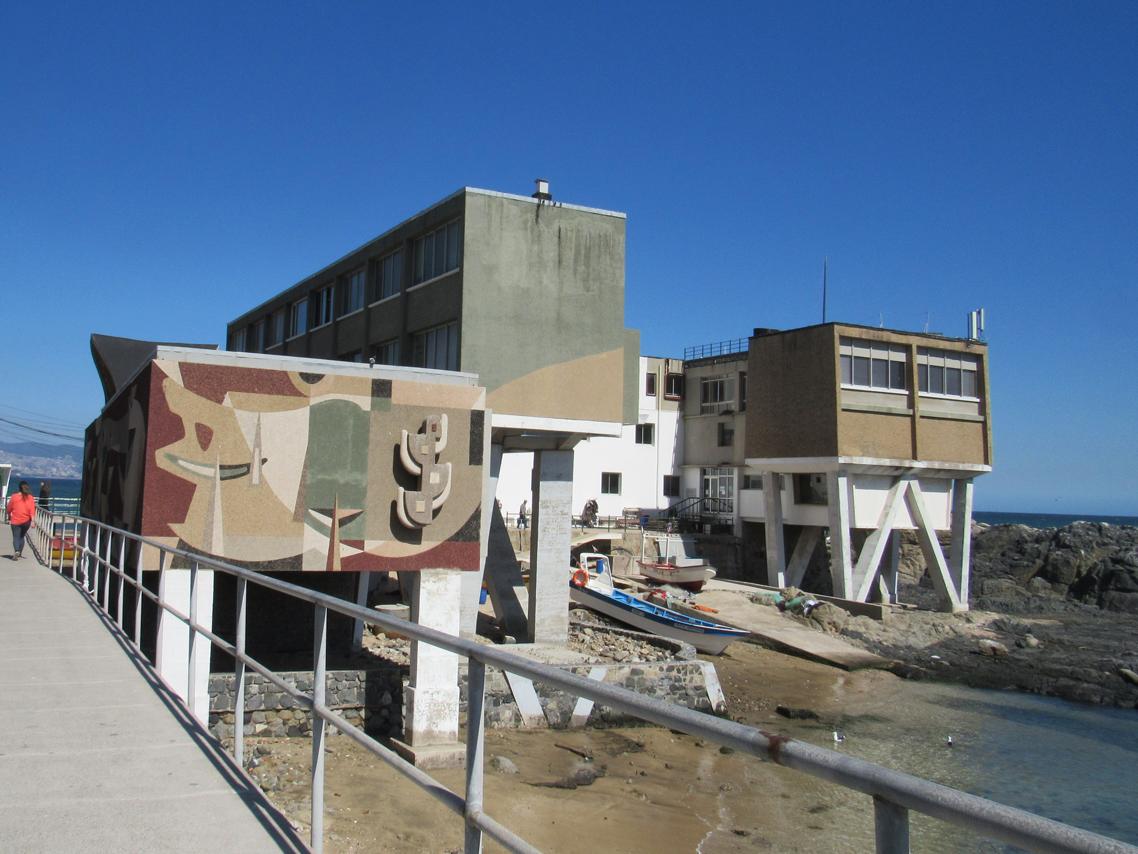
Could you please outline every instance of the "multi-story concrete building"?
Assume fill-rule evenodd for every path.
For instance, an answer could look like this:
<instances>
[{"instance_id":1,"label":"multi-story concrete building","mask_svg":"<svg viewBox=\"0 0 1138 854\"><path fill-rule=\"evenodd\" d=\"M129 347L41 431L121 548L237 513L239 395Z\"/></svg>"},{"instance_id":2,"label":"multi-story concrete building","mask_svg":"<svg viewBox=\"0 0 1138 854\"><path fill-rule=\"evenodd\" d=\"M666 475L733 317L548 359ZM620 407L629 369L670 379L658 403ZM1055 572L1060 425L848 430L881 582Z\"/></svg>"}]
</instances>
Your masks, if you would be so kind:
<instances>
[{"instance_id":1,"label":"multi-story concrete building","mask_svg":"<svg viewBox=\"0 0 1138 854\"><path fill-rule=\"evenodd\" d=\"M756 330L750 341L748 373L754 405L746 426L746 465L762 478L762 501L744 502L744 519L763 522L769 582L780 586L799 583L811 555L828 530L831 576L835 595L861 600L895 595L899 530L916 531L931 575L949 608L967 608L973 478L991 470L992 451L986 344L977 340L918 334L832 323L788 331ZM951 530L949 555L943 553L936 533Z\"/></svg>"},{"instance_id":2,"label":"multi-story concrete building","mask_svg":"<svg viewBox=\"0 0 1138 854\"><path fill-rule=\"evenodd\" d=\"M619 437L623 426L637 424L638 333L624 327L625 214L554 202L543 180L531 198L465 187L251 309L227 325L228 349L476 373L485 391L490 426L488 479L482 507L492 507L503 455L532 452L530 585L490 586L497 610L528 620L529 639L563 642L567 634L567 588L563 572L569 548L574 446L592 436ZM529 595L528 609L522 609L497 597ZM485 556L491 513L482 513L482 541ZM474 610L464 612L464 631L473 631ZM477 587L463 592L464 602L477 601Z\"/></svg>"}]
</instances>

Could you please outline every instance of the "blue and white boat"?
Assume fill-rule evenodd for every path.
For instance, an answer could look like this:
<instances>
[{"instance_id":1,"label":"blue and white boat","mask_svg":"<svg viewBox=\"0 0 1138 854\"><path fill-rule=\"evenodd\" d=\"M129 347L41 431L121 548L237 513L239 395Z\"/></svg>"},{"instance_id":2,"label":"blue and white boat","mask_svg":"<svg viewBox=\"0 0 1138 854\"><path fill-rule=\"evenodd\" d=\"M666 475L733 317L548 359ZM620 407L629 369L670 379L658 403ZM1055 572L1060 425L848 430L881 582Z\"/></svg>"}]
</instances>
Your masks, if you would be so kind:
<instances>
[{"instance_id":1,"label":"blue and white boat","mask_svg":"<svg viewBox=\"0 0 1138 854\"><path fill-rule=\"evenodd\" d=\"M603 555L581 555L581 569L574 570L570 583L570 598L574 602L640 630L689 643L702 653L719 655L732 641L748 636L748 631L691 616L644 601L631 594L615 589ZM595 576L587 570L596 567Z\"/></svg>"}]
</instances>

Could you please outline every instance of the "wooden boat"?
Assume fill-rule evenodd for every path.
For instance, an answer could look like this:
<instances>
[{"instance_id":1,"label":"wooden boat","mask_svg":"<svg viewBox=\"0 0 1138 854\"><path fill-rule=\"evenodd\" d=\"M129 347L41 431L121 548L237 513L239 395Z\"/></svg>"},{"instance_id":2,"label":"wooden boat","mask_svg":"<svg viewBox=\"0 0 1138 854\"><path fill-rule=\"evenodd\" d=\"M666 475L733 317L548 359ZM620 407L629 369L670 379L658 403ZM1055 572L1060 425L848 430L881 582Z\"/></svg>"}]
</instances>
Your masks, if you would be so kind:
<instances>
[{"instance_id":1,"label":"wooden boat","mask_svg":"<svg viewBox=\"0 0 1138 854\"><path fill-rule=\"evenodd\" d=\"M638 629L691 644L699 651L709 654L719 654L733 641L747 636L750 632L707 620L682 614L667 608L644 601L631 594L615 589L602 561L597 576L592 576L584 567L574 570L570 588L570 597L572 601ZM581 567L590 565L584 559ZM590 555L581 557L604 557Z\"/></svg>"},{"instance_id":2,"label":"wooden boat","mask_svg":"<svg viewBox=\"0 0 1138 854\"><path fill-rule=\"evenodd\" d=\"M694 543L678 535L665 534L653 535L645 534L642 539L642 555L637 561L641 573L653 583L668 584L697 592L703 587L705 583L716 575L715 569L702 558L691 553L694 549ZM656 560L647 558L647 545L649 541L655 542Z\"/></svg>"}]
</instances>

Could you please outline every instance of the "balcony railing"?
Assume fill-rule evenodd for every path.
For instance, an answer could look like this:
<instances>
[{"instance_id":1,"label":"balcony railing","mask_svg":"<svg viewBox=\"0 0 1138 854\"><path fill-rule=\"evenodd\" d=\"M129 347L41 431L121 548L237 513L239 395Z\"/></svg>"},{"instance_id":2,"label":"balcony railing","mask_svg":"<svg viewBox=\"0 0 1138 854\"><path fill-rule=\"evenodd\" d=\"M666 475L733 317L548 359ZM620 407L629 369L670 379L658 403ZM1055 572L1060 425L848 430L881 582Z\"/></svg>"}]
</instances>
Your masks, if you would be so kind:
<instances>
[{"instance_id":1,"label":"balcony railing","mask_svg":"<svg viewBox=\"0 0 1138 854\"><path fill-rule=\"evenodd\" d=\"M747 351L749 347L749 338L737 338L705 344L685 347L683 359L686 361L715 356L734 354Z\"/></svg>"}]
</instances>

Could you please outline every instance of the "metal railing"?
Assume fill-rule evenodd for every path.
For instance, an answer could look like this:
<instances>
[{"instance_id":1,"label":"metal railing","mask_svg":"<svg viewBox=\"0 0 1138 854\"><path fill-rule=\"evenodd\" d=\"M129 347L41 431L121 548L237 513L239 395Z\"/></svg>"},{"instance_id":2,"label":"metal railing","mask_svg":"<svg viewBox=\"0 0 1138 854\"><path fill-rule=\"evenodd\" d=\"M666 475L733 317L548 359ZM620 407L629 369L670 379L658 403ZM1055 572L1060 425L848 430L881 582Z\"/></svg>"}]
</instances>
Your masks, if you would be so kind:
<instances>
[{"instance_id":1,"label":"metal railing","mask_svg":"<svg viewBox=\"0 0 1138 854\"><path fill-rule=\"evenodd\" d=\"M699 345L685 347L683 359L687 361L708 357L733 354L747 351L749 347L749 338L737 338Z\"/></svg>"},{"instance_id":2,"label":"metal railing","mask_svg":"<svg viewBox=\"0 0 1138 854\"><path fill-rule=\"evenodd\" d=\"M325 725L331 724L374 755L393 767L463 818L467 854L481 853L484 833L512 852L533 852L538 850L485 813L483 799L486 667L490 666L553 686L655 724L689 734L869 795L874 809L876 852L887 854L909 851L909 811L915 811L1028 850L1044 852L1137 852L1137 847L857 758L609 685L391 616L226 563L152 542L134 534L75 516L53 516L43 510L37 530L41 561L64 573L66 548L52 549L52 538L58 532L61 546L75 541L69 575L126 637L123 620L124 589L128 584L136 590L132 644L140 650L141 601L146 598L189 627L189 676L186 688L187 705L192 709L196 640L200 635L234 658L236 678L233 755L243 765L246 667L261 675L312 712L311 848L319 853L323 845ZM465 657L468 665L468 698L465 797L449 789L325 705L327 618L331 611ZM311 603L314 609L313 692L303 693L246 653L246 591L250 583ZM236 641L229 642L198 623L194 592L202 569L226 573L236 578ZM138 560L129 572L125 560L139 543L157 550L159 573L179 558L190 567L191 613L183 614L143 586L143 568ZM110 576L118 577L115 611L111 610Z\"/></svg>"}]
</instances>

